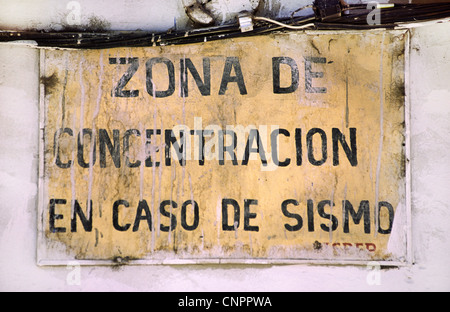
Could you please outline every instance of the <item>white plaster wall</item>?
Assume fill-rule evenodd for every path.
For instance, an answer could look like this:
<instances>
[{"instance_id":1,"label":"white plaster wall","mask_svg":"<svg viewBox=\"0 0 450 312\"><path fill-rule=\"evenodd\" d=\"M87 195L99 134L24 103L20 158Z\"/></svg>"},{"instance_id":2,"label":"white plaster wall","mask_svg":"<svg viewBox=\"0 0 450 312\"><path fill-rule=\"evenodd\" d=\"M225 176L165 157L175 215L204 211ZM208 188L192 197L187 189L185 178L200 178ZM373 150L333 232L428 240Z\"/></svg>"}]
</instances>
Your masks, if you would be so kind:
<instances>
[{"instance_id":1,"label":"white plaster wall","mask_svg":"<svg viewBox=\"0 0 450 312\"><path fill-rule=\"evenodd\" d=\"M371 267L294 265L252 266L213 265L183 266L123 266L119 268L103 267L80 267L80 285L70 285L75 272L73 267L37 267L36 259L38 156L39 58L38 49L18 44L0 44L0 291L433 291L450 291L450 228L447 224L450 220L450 44L450 22L412 29L410 75L412 195L412 239L415 262L412 266L379 271L379 285L371 285L374 275ZM180 14L175 1L166 1L171 22L163 17L155 23L155 31L162 30L173 22L173 16ZM15 18L18 26L27 27L29 13L19 10ZM137 24L145 25L145 21L141 17L127 20ZM50 13L39 18L51 20L55 15ZM31 3L35 1L13 1L20 4ZM32 6L37 10L46 11L39 6ZM286 0L285 7L292 3ZM136 4L139 0L128 1Z\"/></svg>"},{"instance_id":2,"label":"white plaster wall","mask_svg":"<svg viewBox=\"0 0 450 312\"><path fill-rule=\"evenodd\" d=\"M14 1L4 0L0 0L0 6L2 9L0 12L0 29L19 29L60 30L65 26L88 25L92 17L96 17L99 21L103 21L106 29L113 30L149 30L157 32L164 31L174 26L174 20L180 19L183 24L187 19L185 16L181 1L135 0L100 0L94 1L84 0L68 1L54 0L18 0ZM73 13L79 14L79 21L72 20L71 17ZM75 2L76 7L70 2Z\"/></svg>"},{"instance_id":3,"label":"white plaster wall","mask_svg":"<svg viewBox=\"0 0 450 312\"><path fill-rule=\"evenodd\" d=\"M22 30L27 29L50 30L60 30L66 26L74 26L71 18L75 12L80 14L79 25L89 25L93 17L98 21L104 22L103 26L109 30L144 30L158 32L165 31L172 28L181 29L187 29L192 25L186 15L183 3L189 3L190 0L99 0L95 1L89 0L0 0L0 29L13 29ZM313 0L209 0L206 7L213 15L218 24L224 24L234 20L237 13L243 10L251 10L258 6L258 13L274 18L289 17L293 11L305 6L312 4ZM367 3L373 0L348 0L347 3ZM378 0L379 3L385 3L389 0ZM311 14L311 8L304 11ZM78 5L76 11L73 2Z\"/></svg>"}]
</instances>

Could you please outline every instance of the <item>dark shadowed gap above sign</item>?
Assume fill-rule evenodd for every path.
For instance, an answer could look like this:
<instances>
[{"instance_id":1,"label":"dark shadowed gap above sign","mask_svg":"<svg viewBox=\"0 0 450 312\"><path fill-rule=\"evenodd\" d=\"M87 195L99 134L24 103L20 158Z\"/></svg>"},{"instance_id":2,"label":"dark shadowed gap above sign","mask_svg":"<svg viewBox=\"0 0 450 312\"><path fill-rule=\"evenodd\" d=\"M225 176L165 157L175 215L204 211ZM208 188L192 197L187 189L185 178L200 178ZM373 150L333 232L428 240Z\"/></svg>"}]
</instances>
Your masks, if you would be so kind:
<instances>
[{"instance_id":1,"label":"dark shadowed gap above sign","mask_svg":"<svg viewBox=\"0 0 450 312\"><path fill-rule=\"evenodd\" d=\"M225 263L361 263L372 261L398 265L408 261L409 233L407 110L405 96L405 74L408 38L407 31L291 32L179 46L93 50L43 50L41 58L41 144L38 263L42 265L67 263L74 260L84 264Z\"/></svg>"}]
</instances>

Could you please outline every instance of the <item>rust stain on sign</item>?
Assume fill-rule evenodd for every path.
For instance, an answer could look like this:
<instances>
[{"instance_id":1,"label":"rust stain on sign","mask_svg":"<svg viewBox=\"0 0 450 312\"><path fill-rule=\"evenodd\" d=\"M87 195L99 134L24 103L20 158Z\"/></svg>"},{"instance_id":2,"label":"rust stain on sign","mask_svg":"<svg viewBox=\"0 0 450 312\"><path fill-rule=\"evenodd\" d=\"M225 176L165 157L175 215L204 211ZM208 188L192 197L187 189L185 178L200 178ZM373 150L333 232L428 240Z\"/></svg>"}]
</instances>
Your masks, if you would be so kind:
<instances>
[{"instance_id":1,"label":"rust stain on sign","mask_svg":"<svg viewBox=\"0 0 450 312\"><path fill-rule=\"evenodd\" d=\"M178 261L273 261L358 261L377 260L403 262L406 254L405 137L405 32L395 31L373 32L282 33L256 37L210 42L195 45L101 50L45 50L41 59L42 91L41 193L40 208L39 264L48 264L68 261L73 259L115 263L115 259L147 263Z\"/></svg>"}]
</instances>

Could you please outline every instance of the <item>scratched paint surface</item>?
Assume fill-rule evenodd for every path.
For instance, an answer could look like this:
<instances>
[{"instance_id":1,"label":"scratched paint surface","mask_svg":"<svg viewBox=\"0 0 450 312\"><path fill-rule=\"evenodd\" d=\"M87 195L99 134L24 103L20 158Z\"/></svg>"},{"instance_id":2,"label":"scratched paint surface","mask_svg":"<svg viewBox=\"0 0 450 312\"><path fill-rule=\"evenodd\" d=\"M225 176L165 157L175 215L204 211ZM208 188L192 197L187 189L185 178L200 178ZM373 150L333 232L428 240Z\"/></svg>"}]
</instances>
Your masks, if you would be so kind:
<instances>
[{"instance_id":1,"label":"scratched paint surface","mask_svg":"<svg viewBox=\"0 0 450 312\"><path fill-rule=\"evenodd\" d=\"M42 147L39 261L102 260L126 259L155 261L192 259L241 261L246 259L293 260L405 260L405 147L404 66L405 32L393 32L288 33L203 43L194 45L100 50L49 50L44 52L41 65L42 99Z\"/></svg>"}]
</instances>

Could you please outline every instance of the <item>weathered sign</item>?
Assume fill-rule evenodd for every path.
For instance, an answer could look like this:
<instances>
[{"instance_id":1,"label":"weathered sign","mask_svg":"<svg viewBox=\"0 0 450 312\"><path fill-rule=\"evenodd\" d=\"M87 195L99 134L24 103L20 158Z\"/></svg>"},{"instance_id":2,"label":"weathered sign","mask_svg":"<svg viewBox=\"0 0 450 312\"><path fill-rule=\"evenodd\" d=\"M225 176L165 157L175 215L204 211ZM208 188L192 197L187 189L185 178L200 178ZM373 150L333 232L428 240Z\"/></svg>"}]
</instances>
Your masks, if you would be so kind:
<instances>
[{"instance_id":1,"label":"weathered sign","mask_svg":"<svg viewBox=\"0 0 450 312\"><path fill-rule=\"evenodd\" d=\"M41 182L40 186L38 264L54 264L77 260L88 263L261 262L358 262L372 260L400 263L406 260L408 216L405 144L405 46L408 38L404 31L372 31L368 32L290 32L188 45L140 48L118 48L107 50L48 50L41 53Z\"/></svg>"}]
</instances>

